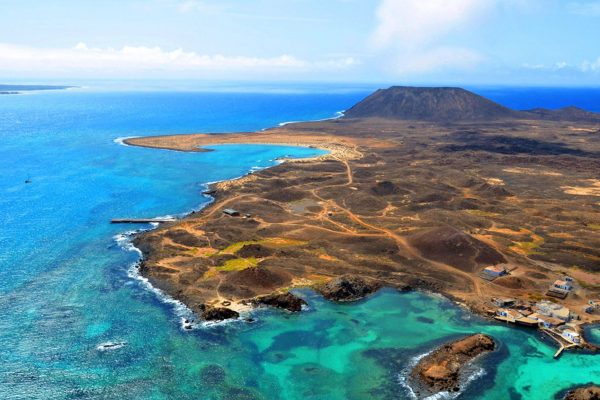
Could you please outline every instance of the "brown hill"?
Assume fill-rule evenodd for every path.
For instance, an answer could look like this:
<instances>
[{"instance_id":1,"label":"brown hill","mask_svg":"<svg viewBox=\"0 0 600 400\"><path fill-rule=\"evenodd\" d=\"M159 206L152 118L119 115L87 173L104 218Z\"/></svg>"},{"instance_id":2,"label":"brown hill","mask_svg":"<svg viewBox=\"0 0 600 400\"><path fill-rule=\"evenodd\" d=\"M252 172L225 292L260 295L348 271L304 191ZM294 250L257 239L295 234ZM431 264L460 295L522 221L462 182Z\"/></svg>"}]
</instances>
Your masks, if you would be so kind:
<instances>
[{"instance_id":1,"label":"brown hill","mask_svg":"<svg viewBox=\"0 0 600 400\"><path fill-rule=\"evenodd\" d=\"M541 119L557 121L569 121L590 122L595 123L600 122L600 114L587 111L577 107L571 106L553 110L540 108L529 110L526 112L533 115L532 119Z\"/></svg>"},{"instance_id":2,"label":"brown hill","mask_svg":"<svg viewBox=\"0 0 600 400\"><path fill-rule=\"evenodd\" d=\"M444 87L440 88L406 87L396 87L378 90L345 112L345 118L378 118L412 120L424 120L436 122L467 121L480 121L493 119L516 118L521 117L521 113L510 109L469 91L459 88Z\"/></svg>"},{"instance_id":3,"label":"brown hill","mask_svg":"<svg viewBox=\"0 0 600 400\"><path fill-rule=\"evenodd\" d=\"M344 118L376 118L425 121L444 123L485 121L509 119L521 119L600 123L600 113L594 113L572 106L554 110L540 108L524 111L513 110L474 93L461 88L449 87L411 87L396 86L386 89L379 89L352 107L344 113Z\"/></svg>"},{"instance_id":4,"label":"brown hill","mask_svg":"<svg viewBox=\"0 0 600 400\"><path fill-rule=\"evenodd\" d=\"M480 241L464 232L450 226L444 226L420 231L409 236L408 240L424 257L428 259L445 263L467 272L471 272L476 271L479 267L506 262L505 258L494 249L485 243Z\"/></svg>"}]
</instances>

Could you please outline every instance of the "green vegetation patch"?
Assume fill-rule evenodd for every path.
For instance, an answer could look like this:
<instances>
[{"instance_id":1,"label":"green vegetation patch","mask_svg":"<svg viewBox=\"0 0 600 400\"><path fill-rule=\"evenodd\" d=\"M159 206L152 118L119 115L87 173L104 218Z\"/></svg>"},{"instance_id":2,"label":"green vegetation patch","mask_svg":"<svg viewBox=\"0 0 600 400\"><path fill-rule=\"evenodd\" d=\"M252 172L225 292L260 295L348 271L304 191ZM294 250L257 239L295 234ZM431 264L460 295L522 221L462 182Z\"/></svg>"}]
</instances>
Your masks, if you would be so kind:
<instances>
[{"instance_id":1,"label":"green vegetation patch","mask_svg":"<svg viewBox=\"0 0 600 400\"><path fill-rule=\"evenodd\" d=\"M273 238L265 238L260 240L254 241L244 241L236 242L228 246L224 249L218 252L217 254L234 254L240 250L246 245L257 244L263 245L264 247L279 248L297 246L305 245L307 242L298 240L283 238L279 238L275 237Z\"/></svg>"},{"instance_id":2,"label":"green vegetation patch","mask_svg":"<svg viewBox=\"0 0 600 400\"><path fill-rule=\"evenodd\" d=\"M532 241L514 242L514 245L510 247L514 251L528 255L537 254L536 249L540 247L544 242L544 238L538 235L532 234Z\"/></svg>"},{"instance_id":3,"label":"green vegetation patch","mask_svg":"<svg viewBox=\"0 0 600 400\"><path fill-rule=\"evenodd\" d=\"M244 269L255 267L259 264L259 260L253 257L248 258L239 258L226 261L222 266L216 267L220 271L229 271L227 272L246 270Z\"/></svg>"},{"instance_id":4,"label":"green vegetation patch","mask_svg":"<svg viewBox=\"0 0 600 400\"><path fill-rule=\"evenodd\" d=\"M489 212L481 210L471 209L473 210L466 210L466 212L472 215L483 217L496 217L500 215L497 213Z\"/></svg>"}]
</instances>

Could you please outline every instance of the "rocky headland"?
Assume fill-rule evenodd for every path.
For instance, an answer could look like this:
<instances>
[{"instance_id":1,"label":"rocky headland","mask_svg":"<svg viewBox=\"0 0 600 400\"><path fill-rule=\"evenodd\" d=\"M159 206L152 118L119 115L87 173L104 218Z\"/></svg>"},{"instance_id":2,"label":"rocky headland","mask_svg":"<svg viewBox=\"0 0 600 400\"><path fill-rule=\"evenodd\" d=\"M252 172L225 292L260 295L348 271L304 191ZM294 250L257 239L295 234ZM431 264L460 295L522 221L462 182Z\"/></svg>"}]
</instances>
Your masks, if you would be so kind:
<instances>
[{"instance_id":1,"label":"rocky headland","mask_svg":"<svg viewBox=\"0 0 600 400\"><path fill-rule=\"evenodd\" d=\"M422 388L421 390L431 394L439 392L456 392L460 391L461 375L466 366L470 365L476 358L495 349L495 343L492 337L482 334L475 334L443 345L422 358L414 368L411 374L415 381L417 387Z\"/></svg>"},{"instance_id":2,"label":"rocky headland","mask_svg":"<svg viewBox=\"0 0 600 400\"><path fill-rule=\"evenodd\" d=\"M318 291L326 298L333 301L340 302L356 301L365 297L375 292L383 286L382 282L371 279L366 279L360 276L347 274L339 277L334 278L322 285L318 286Z\"/></svg>"},{"instance_id":3,"label":"rocky headland","mask_svg":"<svg viewBox=\"0 0 600 400\"><path fill-rule=\"evenodd\" d=\"M582 387L571 390L565 395L564 400L600 400L600 387L595 385L589 385L591 386Z\"/></svg>"}]
</instances>

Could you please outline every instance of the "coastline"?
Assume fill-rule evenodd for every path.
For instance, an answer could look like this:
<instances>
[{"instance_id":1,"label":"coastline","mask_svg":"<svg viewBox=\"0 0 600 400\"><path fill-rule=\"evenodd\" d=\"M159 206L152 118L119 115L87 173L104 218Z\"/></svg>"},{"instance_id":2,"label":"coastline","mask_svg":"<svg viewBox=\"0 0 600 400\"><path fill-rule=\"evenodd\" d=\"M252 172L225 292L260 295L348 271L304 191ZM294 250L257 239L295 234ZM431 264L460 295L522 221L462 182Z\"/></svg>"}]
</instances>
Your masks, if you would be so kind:
<instances>
[{"instance_id":1,"label":"coastline","mask_svg":"<svg viewBox=\"0 0 600 400\"><path fill-rule=\"evenodd\" d=\"M354 190L351 163L361 165L366 163L360 159L365 157L365 152L376 150L382 152L399 145L390 141L388 137L375 138L368 136L341 135L336 131L348 128L349 122L341 120L317 123L299 123L286 125L285 129L275 128L259 132L216 135L198 134L125 139L124 144L130 145L181 151L208 151L201 146L236 144L264 144L315 147L330 151L330 154L304 159L285 160L281 163L256 172L251 171L244 176L210 184L206 192L211 192L212 202L208 204L198 213L194 212L172 225L173 230L177 230L177 225L202 224L219 219L219 207L225 207L239 198L238 188L243 189L243 197L254 196L262 190L269 190L268 181L289 179L279 174L283 170L287 176L305 176L290 169L290 164L305 165L306 170L317 171L320 164L332 169L334 164L340 166L342 175L347 175L348 183L336 183L336 187L347 187ZM434 294L439 294L475 314L494 322L490 314L490 307L483 303L482 294L465 295L464 289L457 291L451 286L445 287L444 284L420 277L403 274L388 279L382 276L380 280L386 287L399 288L408 283L412 288ZM309 274L309 279L295 279L284 287L313 287L320 280L327 277L312 279ZM150 267L141 273L158 287L165 284L162 277L153 276L152 266L155 260L149 260ZM227 303L227 308L237 304L229 295L225 297L205 298L212 304ZM179 300L186 304L195 303L194 297L177 292ZM378 229L383 234L388 235L388 231L365 223L366 229ZM247 298L238 298L241 304L245 305ZM165 226L158 236L168 231L169 227ZM373 156L369 155L366 159L370 165ZM258 192L253 188L265 186ZM357 221L363 223L362 217L358 217ZM444 270L449 269L444 265L439 266ZM403 239L398 238L400 245Z\"/></svg>"},{"instance_id":2,"label":"coastline","mask_svg":"<svg viewBox=\"0 0 600 400\"><path fill-rule=\"evenodd\" d=\"M131 251L139 254L139 259L130 265L127 271L128 276L139 283L146 290L150 291L163 303L172 307L174 313L180 320L180 329L186 330L210 326L241 320L253 311L258 310L260 306L253 306L245 302L232 303L227 307L240 314L239 318L229 321L198 321L196 313L181 300L169 293L142 273L142 266L144 259L142 251L133 244L136 237L159 227L159 224L152 223L150 228L125 231L112 237L119 247L125 251ZM172 223L176 223L190 216L201 212L215 202L216 198L209 193L216 189L225 190L253 179L254 173L274 167L283 163L308 162L315 160L322 160L334 157L332 149L339 151L339 146L320 145L318 149L329 152L325 154L302 158L287 157L272 160L274 165L263 167L252 166L247 173L236 177L203 183L202 196L210 200L191 210L178 214ZM145 138L139 136L118 137L112 141L121 146L147 147L128 143L129 139ZM311 145L280 142L276 143L259 143L266 145L302 147L317 147ZM178 151L194 151L192 150L179 150L166 147L163 150ZM215 151L211 149L199 148L199 152ZM156 147L146 146L150 148Z\"/></svg>"}]
</instances>

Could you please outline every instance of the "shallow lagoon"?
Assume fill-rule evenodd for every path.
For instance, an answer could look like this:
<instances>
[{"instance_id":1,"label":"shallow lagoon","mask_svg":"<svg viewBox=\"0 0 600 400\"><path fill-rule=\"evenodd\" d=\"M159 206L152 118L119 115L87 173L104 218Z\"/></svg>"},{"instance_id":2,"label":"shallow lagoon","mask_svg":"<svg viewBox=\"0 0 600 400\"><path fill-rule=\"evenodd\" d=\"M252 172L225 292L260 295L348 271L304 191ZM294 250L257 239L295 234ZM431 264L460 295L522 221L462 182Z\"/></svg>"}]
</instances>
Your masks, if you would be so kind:
<instances>
[{"instance_id":1,"label":"shallow lagoon","mask_svg":"<svg viewBox=\"0 0 600 400\"><path fill-rule=\"evenodd\" d=\"M256 323L229 323L186 332L181 329L177 307L165 302L128 273L137 253L124 251L114 239L125 228L106 223L111 217L154 216L187 212L207 200L199 195L204 182L230 178L244 174L251 168L272 165L276 158L287 155L308 156L315 150L277 146L220 146L215 152L192 154L121 146L113 141L121 136L214 130L226 131L259 129L287 120L324 118L352 104L365 94L356 92L330 96L172 93L69 93L0 97L0 223L0 399L101 399L105 398L156 399L332 399L409 398L409 392L402 384L402 374L412 359L444 341L466 333L485 332L495 336L501 347L482 366L484 374L467 387L462 398L508 399L546 399L574 384L600 381L600 357L567 352L559 361L553 360L554 347L535 333L486 322L437 297L385 290L362 302L342 305L329 303L308 290L298 292L309 301L310 309L296 316L270 310L258 311ZM97 348L104 343L124 343L122 347L102 351Z\"/></svg>"}]
</instances>

